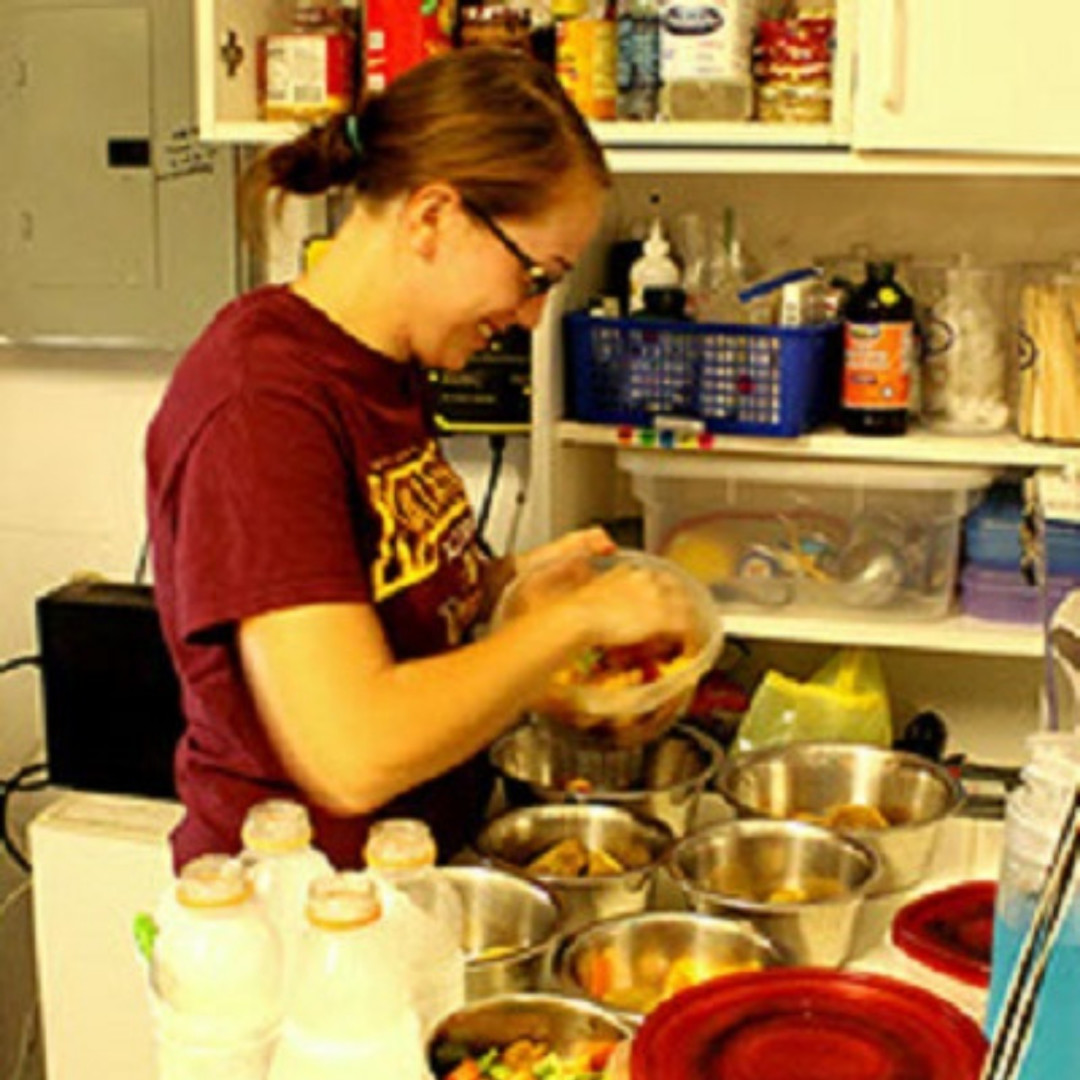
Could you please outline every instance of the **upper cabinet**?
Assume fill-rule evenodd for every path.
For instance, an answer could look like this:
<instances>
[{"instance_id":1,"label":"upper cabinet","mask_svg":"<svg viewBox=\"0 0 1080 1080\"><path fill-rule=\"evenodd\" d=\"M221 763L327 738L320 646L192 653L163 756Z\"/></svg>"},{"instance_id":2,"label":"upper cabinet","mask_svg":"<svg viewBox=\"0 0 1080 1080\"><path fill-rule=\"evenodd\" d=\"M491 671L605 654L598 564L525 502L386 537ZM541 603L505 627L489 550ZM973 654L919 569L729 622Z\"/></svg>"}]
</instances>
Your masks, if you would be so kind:
<instances>
[{"instance_id":1,"label":"upper cabinet","mask_svg":"<svg viewBox=\"0 0 1080 1080\"><path fill-rule=\"evenodd\" d=\"M939 151L982 154L1080 155L1080 71L1075 46L1080 37L1080 4L1063 0L865 0L859 4L853 100L853 147L864 150Z\"/></svg>"},{"instance_id":2,"label":"upper cabinet","mask_svg":"<svg viewBox=\"0 0 1080 1080\"><path fill-rule=\"evenodd\" d=\"M998 162L1004 170L1029 168L1072 173L1080 161L1080 66L1072 55L1080 33L1080 4L1062 0L837 0L832 80L832 115L829 123L695 122L593 122L594 132L611 153L611 163L618 173L767 170L799 172L939 171L962 159ZM256 90L258 41L261 35L287 27L295 0L193 0L196 16L200 136L208 142L259 143L280 141L299 132L298 124L259 121Z\"/></svg>"}]
</instances>

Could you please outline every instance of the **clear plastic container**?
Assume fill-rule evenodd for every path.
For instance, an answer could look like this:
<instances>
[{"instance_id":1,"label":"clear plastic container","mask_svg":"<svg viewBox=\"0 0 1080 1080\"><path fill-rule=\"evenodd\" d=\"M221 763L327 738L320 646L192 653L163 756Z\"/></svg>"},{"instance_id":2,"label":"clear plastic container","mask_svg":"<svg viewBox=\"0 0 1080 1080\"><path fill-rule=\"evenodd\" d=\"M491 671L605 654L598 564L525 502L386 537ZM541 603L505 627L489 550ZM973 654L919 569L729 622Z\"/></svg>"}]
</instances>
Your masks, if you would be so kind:
<instances>
[{"instance_id":1,"label":"clear plastic container","mask_svg":"<svg viewBox=\"0 0 1080 1080\"><path fill-rule=\"evenodd\" d=\"M311 881L332 871L332 866L326 856L312 846L313 833L308 809L294 800L266 800L249 809L242 828L245 861L248 865L255 890L280 938L283 956L284 986L292 986L300 940L306 923L304 911Z\"/></svg>"},{"instance_id":2,"label":"clear plastic container","mask_svg":"<svg viewBox=\"0 0 1080 1080\"><path fill-rule=\"evenodd\" d=\"M873 612L875 616L902 619L943 617L949 610L956 587L961 520L977 496L994 479L990 470L830 464L813 470L794 464L748 462L645 451L618 451L617 467L630 474L632 491L643 504L645 547L674 561L708 585L725 610L784 609L788 611Z\"/></svg>"},{"instance_id":3,"label":"clear plastic container","mask_svg":"<svg viewBox=\"0 0 1080 1080\"><path fill-rule=\"evenodd\" d=\"M376 822L371 828L363 856L374 877L384 886L383 896L387 922L395 930L405 962L411 998L425 1035L443 1018L465 1003L464 915L461 900L450 881L436 868L437 847L430 828L421 820L400 818Z\"/></svg>"},{"instance_id":4,"label":"clear plastic container","mask_svg":"<svg viewBox=\"0 0 1080 1080\"><path fill-rule=\"evenodd\" d=\"M310 887L305 934L296 983L291 989L281 1036L269 1074L269 1080L419 1080L427 1076L419 1023L411 1004L401 956L402 941L384 914L376 884L366 873L344 872L317 879Z\"/></svg>"},{"instance_id":5,"label":"clear plastic container","mask_svg":"<svg viewBox=\"0 0 1080 1080\"><path fill-rule=\"evenodd\" d=\"M276 934L260 905L254 901L252 887L240 861L221 855L207 855L191 861L181 871L172 901L159 906L160 930L154 943L150 967L150 981L156 1028L160 1080L264 1080L281 1016L282 971L280 946Z\"/></svg>"},{"instance_id":6,"label":"clear plastic container","mask_svg":"<svg viewBox=\"0 0 1080 1080\"><path fill-rule=\"evenodd\" d=\"M1057 838L1080 780L1080 735L1042 733L1029 739L1029 762L1023 771L1021 786L1009 796L1006 813L1005 844L996 902L990 997L987 1012L987 1032L993 1035L1011 975L1028 929ZM1017 1075L1018 1080L1044 1080L1080 1076L1080 1041L1076 1034L1077 1002L1080 991L1080 896L1077 877L1073 879L1071 906L1048 963L1035 1010L1028 1051Z\"/></svg>"},{"instance_id":7,"label":"clear plastic container","mask_svg":"<svg viewBox=\"0 0 1080 1080\"><path fill-rule=\"evenodd\" d=\"M666 575L690 594L696 618L694 651L651 680L627 684L615 678L614 685L563 679L557 672L536 710L593 747L610 749L640 746L661 736L685 714L700 679L713 666L723 646L723 629L711 597L699 580L675 563L638 551L621 549L612 555L593 560L597 573L625 564L641 566ZM494 627L521 614L527 609L528 577L517 577L504 591L491 621Z\"/></svg>"},{"instance_id":8,"label":"clear plastic container","mask_svg":"<svg viewBox=\"0 0 1080 1080\"><path fill-rule=\"evenodd\" d=\"M1010 396L1009 362L1014 343L1009 305L1009 278L1003 269L976 265L970 256L965 255L942 265L914 264L911 275L919 302L919 318L923 350L923 415L931 427L954 434L989 434L1007 429L1013 412Z\"/></svg>"}]
</instances>

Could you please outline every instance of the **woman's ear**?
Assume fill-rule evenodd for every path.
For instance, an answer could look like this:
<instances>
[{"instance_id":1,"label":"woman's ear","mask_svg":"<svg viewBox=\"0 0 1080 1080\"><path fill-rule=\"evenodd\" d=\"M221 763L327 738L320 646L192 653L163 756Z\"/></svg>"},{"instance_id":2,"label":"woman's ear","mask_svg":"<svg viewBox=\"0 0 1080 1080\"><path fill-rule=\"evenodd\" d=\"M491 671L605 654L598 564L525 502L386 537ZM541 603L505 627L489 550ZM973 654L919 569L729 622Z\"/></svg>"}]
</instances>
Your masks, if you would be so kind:
<instances>
[{"instance_id":1,"label":"woman's ear","mask_svg":"<svg viewBox=\"0 0 1080 1080\"><path fill-rule=\"evenodd\" d=\"M410 248L419 256L426 259L434 257L441 245L446 243L457 224L457 212L461 204L460 196L452 186L441 182L434 182L417 189L408 196L403 209L403 223Z\"/></svg>"}]
</instances>

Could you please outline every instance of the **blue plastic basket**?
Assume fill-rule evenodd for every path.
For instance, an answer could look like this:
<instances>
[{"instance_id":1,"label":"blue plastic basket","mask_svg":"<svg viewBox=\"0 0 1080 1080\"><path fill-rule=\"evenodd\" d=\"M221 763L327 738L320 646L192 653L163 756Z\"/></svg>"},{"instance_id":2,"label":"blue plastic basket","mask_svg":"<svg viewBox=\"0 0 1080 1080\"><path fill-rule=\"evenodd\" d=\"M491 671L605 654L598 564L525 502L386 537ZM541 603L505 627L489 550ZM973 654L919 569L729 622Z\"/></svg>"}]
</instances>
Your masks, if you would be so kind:
<instances>
[{"instance_id":1,"label":"blue plastic basket","mask_svg":"<svg viewBox=\"0 0 1080 1080\"><path fill-rule=\"evenodd\" d=\"M795 437L826 421L837 407L842 339L839 323L793 328L593 317L582 311L565 315L564 328L569 391L568 406L572 418L586 422L651 426L659 416L699 419L710 433Z\"/></svg>"}]
</instances>

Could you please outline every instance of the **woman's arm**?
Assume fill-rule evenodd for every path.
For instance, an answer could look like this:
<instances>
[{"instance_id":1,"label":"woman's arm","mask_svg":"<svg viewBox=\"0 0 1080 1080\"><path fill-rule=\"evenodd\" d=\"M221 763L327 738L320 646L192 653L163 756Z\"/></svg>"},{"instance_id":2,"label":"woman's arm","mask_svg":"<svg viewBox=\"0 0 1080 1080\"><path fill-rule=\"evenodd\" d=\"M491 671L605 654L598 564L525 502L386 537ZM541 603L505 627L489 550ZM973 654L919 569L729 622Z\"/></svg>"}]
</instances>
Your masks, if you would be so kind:
<instances>
[{"instance_id":1,"label":"woman's arm","mask_svg":"<svg viewBox=\"0 0 1080 1080\"><path fill-rule=\"evenodd\" d=\"M553 672L588 644L622 644L658 633L686 633L690 617L685 596L645 570L622 568L560 593L556 598L509 622L487 638L431 658L395 663L373 608L360 604L319 604L271 612L242 622L239 633L241 660L259 712L290 774L315 801L338 814L363 814L473 756L510 725L543 690Z\"/></svg>"}]
</instances>

